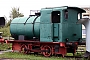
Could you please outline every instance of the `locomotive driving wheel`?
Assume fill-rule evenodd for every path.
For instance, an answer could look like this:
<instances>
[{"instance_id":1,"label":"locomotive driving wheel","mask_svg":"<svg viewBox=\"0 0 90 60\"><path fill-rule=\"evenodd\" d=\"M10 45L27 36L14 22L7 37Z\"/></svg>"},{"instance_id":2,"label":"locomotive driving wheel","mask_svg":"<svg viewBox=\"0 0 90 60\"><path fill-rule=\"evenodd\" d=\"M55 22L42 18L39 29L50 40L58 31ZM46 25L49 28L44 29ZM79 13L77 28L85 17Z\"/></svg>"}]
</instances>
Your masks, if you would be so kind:
<instances>
[{"instance_id":1,"label":"locomotive driving wheel","mask_svg":"<svg viewBox=\"0 0 90 60\"><path fill-rule=\"evenodd\" d=\"M27 54L28 52L28 50L26 49L28 49L26 45L25 44L21 46L21 51L19 52Z\"/></svg>"},{"instance_id":2,"label":"locomotive driving wheel","mask_svg":"<svg viewBox=\"0 0 90 60\"><path fill-rule=\"evenodd\" d=\"M52 52L51 51L51 47L49 46L43 46L42 50L45 50L41 53L46 57L47 57L51 56Z\"/></svg>"}]
</instances>

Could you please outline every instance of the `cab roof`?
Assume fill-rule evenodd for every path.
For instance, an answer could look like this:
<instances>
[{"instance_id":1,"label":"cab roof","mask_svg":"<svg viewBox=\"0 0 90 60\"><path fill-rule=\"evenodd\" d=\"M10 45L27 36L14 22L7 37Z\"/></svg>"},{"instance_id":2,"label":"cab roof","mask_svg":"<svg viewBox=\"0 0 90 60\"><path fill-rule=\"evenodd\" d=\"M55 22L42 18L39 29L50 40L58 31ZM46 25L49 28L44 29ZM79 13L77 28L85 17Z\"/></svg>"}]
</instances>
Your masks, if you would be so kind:
<instances>
[{"instance_id":1,"label":"cab roof","mask_svg":"<svg viewBox=\"0 0 90 60\"><path fill-rule=\"evenodd\" d=\"M59 7L47 7L43 9L58 9L56 8L64 10L65 9L73 9L78 11L78 13L82 13L87 12L83 9L78 7L74 7L67 6L63 6Z\"/></svg>"},{"instance_id":2,"label":"cab roof","mask_svg":"<svg viewBox=\"0 0 90 60\"><path fill-rule=\"evenodd\" d=\"M72 9L76 10L80 13L82 13L87 12L83 9L78 7L67 7L67 9Z\"/></svg>"}]
</instances>

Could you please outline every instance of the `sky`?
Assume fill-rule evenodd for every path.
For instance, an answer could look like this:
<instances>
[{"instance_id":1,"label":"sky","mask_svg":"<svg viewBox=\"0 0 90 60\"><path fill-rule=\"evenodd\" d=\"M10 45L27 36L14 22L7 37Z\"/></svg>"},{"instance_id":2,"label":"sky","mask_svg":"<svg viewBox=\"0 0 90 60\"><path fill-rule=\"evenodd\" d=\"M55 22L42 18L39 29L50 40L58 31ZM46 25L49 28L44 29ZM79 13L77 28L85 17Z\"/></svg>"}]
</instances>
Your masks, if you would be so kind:
<instances>
[{"instance_id":1,"label":"sky","mask_svg":"<svg viewBox=\"0 0 90 60\"><path fill-rule=\"evenodd\" d=\"M90 0L0 0L0 16L6 16L9 21L9 18L10 12L13 7L17 7L20 8L20 12L24 14L25 17L28 17L30 14L30 10L40 10L42 8L49 7L53 7L66 6L70 6L83 7L90 7Z\"/></svg>"}]
</instances>

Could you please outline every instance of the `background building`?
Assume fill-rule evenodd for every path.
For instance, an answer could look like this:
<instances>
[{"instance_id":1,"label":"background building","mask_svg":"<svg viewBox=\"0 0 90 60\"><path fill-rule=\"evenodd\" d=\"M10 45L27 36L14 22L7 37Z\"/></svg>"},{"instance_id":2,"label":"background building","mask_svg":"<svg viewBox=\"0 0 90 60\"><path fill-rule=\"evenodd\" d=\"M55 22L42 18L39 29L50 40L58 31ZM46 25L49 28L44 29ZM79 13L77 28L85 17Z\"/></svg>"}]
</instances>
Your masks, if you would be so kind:
<instances>
[{"instance_id":1,"label":"background building","mask_svg":"<svg viewBox=\"0 0 90 60\"><path fill-rule=\"evenodd\" d=\"M89 17L90 19L90 7L85 7L81 8L83 9L87 12L82 14L82 18L85 17ZM86 38L86 30L83 24L82 26L82 38Z\"/></svg>"}]
</instances>

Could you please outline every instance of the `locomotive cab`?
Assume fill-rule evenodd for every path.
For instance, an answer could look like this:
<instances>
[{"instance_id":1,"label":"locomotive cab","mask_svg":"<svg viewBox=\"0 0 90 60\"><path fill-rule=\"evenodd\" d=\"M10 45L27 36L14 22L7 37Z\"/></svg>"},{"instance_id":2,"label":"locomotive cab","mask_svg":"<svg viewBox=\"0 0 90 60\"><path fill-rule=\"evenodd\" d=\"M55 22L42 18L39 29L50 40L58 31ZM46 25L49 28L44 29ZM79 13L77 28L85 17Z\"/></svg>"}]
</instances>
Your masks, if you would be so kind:
<instances>
[{"instance_id":1,"label":"locomotive cab","mask_svg":"<svg viewBox=\"0 0 90 60\"><path fill-rule=\"evenodd\" d=\"M74 7L67 7L67 9L64 9L62 13L63 13L62 25L63 27L62 28L63 36L62 34L62 39L64 42L69 41L70 42L74 42L79 40L82 39L82 24L77 24L78 18L82 19L80 18L82 18L82 13L86 11L80 8ZM78 17L78 15L79 15L79 16Z\"/></svg>"},{"instance_id":2,"label":"locomotive cab","mask_svg":"<svg viewBox=\"0 0 90 60\"><path fill-rule=\"evenodd\" d=\"M62 6L64 7L59 7L49 8L45 8L41 9L41 13L40 24L40 41L49 42L65 42L70 41L68 42L73 42L77 41L82 38L82 25L80 24L75 23L78 21L78 14L80 14L80 18L82 18L82 13L86 11L80 8L74 7Z\"/></svg>"}]
</instances>

